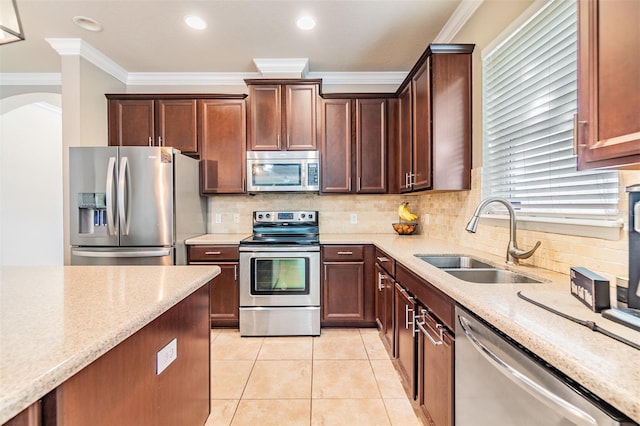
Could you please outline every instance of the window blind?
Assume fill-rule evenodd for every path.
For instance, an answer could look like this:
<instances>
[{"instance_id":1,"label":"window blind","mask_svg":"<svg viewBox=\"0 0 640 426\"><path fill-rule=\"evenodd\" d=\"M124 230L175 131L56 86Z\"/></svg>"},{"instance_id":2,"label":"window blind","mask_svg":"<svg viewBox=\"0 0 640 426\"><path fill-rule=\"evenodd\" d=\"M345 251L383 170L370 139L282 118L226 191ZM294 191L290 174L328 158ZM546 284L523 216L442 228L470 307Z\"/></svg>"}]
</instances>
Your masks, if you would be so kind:
<instances>
[{"instance_id":1,"label":"window blind","mask_svg":"<svg viewBox=\"0 0 640 426\"><path fill-rule=\"evenodd\" d=\"M576 171L576 158L573 152L573 118L577 108L577 5L575 0L554 0L548 2L516 31L483 58L483 119L484 136L482 189L483 197L500 196L510 200L519 215L604 220L617 219L619 195L618 173L614 171ZM493 211L501 210L497 205Z\"/></svg>"}]
</instances>

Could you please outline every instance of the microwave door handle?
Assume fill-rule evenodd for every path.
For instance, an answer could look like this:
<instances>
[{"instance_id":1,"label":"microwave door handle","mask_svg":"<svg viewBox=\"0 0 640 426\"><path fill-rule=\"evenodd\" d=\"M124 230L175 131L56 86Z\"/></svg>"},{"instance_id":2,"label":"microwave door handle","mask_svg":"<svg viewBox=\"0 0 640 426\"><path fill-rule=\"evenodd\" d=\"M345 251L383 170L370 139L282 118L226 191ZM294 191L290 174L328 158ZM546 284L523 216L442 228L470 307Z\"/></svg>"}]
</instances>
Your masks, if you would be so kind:
<instances>
[{"instance_id":1,"label":"microwave door handle","mask_svg":"<svg viewBox=\"0 0 640 426\"><path fill-rule=\"evenodd\" d=\"M466 319L462 316L458 315L458 319L464 333L469 339L472 346L492 365L506 377L525 391L543 403L565 416L572 421L579 425L587 425L598 426L597 421L590 415L579 408L538 384L503 360L482 343L473 333Z\"/></svg>"},{"instance_id":2,"label":"microwave door handle","mask_svg":"<svg viewBox=\"0 0 640 426\"><path fill-rule=\"evenodd\" d=\"M121 235L129 235L130 224L129 219L131 206L130 199L131 187L129 165L127 157L122 157L120 163L120 171L118 183L118 208L121 227Z\"/></svg>"},{"instance_id":3,"label":"microwave door handle","mask_svg":"<svg viewBox=\"0 0 640 426\"><path fill-rule=\"evenodd\" d=\"M116 162L116 157L110 157L108 163L107 169L106 184L106 207L107 225L108 235L116 235L117 232L115 220L115 217L117 213L114 207L113 193L114 185L114 178Z\"/></svg>"},{"instance_id":4,"label":"microwave door handle","mask_svg":"<svg viewBox=\"0 0 640 426\"><path fill-rule=\"evenodd\" d=\"M639 201L634 204L633 208L634 218L633 228L635 232L640 233L640 201Z\"/></svg>"}]
</instances>

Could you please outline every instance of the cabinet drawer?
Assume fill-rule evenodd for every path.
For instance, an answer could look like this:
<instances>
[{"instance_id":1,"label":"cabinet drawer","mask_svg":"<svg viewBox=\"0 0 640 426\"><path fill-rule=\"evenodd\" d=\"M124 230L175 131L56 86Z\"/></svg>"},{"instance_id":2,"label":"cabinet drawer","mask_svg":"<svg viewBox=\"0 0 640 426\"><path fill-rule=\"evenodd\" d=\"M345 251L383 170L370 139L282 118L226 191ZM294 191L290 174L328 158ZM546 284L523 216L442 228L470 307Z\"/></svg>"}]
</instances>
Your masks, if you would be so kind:
<instances>
[{"instance_id":1,"label":"cabinet drawer","mask_svg":"<svg viewBox=\"0 0 640 426\"><path fill-rule=\"evenodd\" d=\"M435 314L450 330L455 330L455 304L453 300L428 282L413 273L398 263L396 271L396 280L408 289L418 300L422 304Z\"/></svg>"},{"instance_id":2,"label":"cabinet drawer","mask_svg":"<svg viewBox=\"0 0 640 426\"><path fill-rule=\"evenodd\" d=\"M188 253L188 262L200 262L204 261L209 262L213 261L234 260L239 260L238 245L197 245L195 246L189 246Z\"/></svg>"},{"instance_id":3,"label":"cabinet drawer","mask_svg":"<svg viewBox=\"0 0 640 426\"><path fill-rule=\"evenodd\" d=\"M364 245L323 245L323 261L364 261Z\"/></svg>"},{"instance_id":4,"label":"cabinet drawer","mask_svg":"<svg viewBox=\"0 0 640 426\"><path fill-rule=\"evenodd\" d=\"M395 259L389 256L383 251L377 248L376 247L375 252L376 261L391 277L395 277L396 269L396 264Z\"/></svg>"}]
</instances>

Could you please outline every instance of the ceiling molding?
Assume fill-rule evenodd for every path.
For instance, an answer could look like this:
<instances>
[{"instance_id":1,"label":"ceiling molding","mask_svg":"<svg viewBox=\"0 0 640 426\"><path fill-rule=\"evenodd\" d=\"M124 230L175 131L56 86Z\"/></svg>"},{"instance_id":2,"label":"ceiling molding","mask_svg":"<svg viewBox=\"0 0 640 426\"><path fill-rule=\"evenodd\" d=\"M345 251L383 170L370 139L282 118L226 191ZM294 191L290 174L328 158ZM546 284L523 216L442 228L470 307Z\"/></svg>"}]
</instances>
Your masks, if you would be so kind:
<instances>
[{"instance_id":1,"label":"ceiling molding","mask_svg":"<svg viewBox=\"0 0 640 426\"><path fill-rule=\"evenodd\" d=\"M262 77L259 73L217 73L213 72L209 73L204 72L202 73L129 73L126 82L127 86L143 86L147 85L170 86L188 86L192 85L199 86L236 86L245 84L244 79L253 79Z\"/></svg>"},{"instance_id":2,"label":"ceiling molding","mask_svg":"<svg viewBox=\"0 0 640 426\"><path fill-rule=\"evenodd\" d=\"M0 86L61 86L61 73L0 73Z\"/></svg>"},{"instance_id":3,"label":"ceiling molding","mask_svg":"<svg viewBox=\"0 0 640 426\"><path fill-rule=\"evenodd\" d=\"M485 0L462 0L440 32L433 41L435 43L450 43L460 30L483 2Z\"/></svg>"},{"instance_id":4,"label":"ceiling molding","mask_svg":"<svg viewBox=\"0 0 640 426\"><path fill-rule=\"evenodd\" d=\"M334 85L392 85L399 86L404 80L409 72L308 72L307 78L322 79L323 84Z\"/></svg>"},{"instance_id":5,"label":"ceiling molding","mask_svg":"<svg viewBox=\"0 0 640 426\"><path fill-rule=\"evenodd\" d=\"M105 72L111 75L126 85L128 72L123 68L98 50L82 39L64 38L47 38L45 39L60 56L71 55L77 55L88 61Z\"/></svg>"},{"instance_id":6,"label":"ceiling molding","mask_svg":"<svg viewBox=\"0 0 640 426\"><path fill-rule=\"evenodd\" d=\"M308 71L309 58L253 58L254 63L263 77L299 78L305 78Z\"/></svg>"}]
</instances>

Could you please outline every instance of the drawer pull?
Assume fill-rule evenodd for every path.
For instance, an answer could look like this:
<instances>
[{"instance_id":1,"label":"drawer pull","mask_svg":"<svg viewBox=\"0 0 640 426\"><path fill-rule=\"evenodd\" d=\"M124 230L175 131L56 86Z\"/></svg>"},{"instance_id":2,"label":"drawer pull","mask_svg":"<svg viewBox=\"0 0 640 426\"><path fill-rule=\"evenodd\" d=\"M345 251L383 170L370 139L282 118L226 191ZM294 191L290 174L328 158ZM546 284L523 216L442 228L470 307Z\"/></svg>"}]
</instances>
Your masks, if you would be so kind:
<instances>
[{"instance_id":1,"label":"drawer pull","mask_svg":"<svg viewBox=\"0 0 640 426\"><path fill-rule=\"evenodd\" d=\"M336 254L341 255L353 255L353 252L351 251L340 251Z\"/></svg>"},{"instance_id":2,"label":"drawer pull","mask_svg":"<svg viewBox=\"0 0 640 426\"><path fill-rule=\"evenodd\" d=\"M386 257L377 257L377 261L382 263L385 262L389 262L389 259Z\"/></svg>"},{"instance_id":3,"label":"drawer pull","mask_svg":"<svg viewBox=\"0 0 640 426\"><path fill-rule=\"evenodd\" d=\"M219 255L222 253L219 251L207 251L206 250L205 255Z\"/></svg>"}]
</instances>

